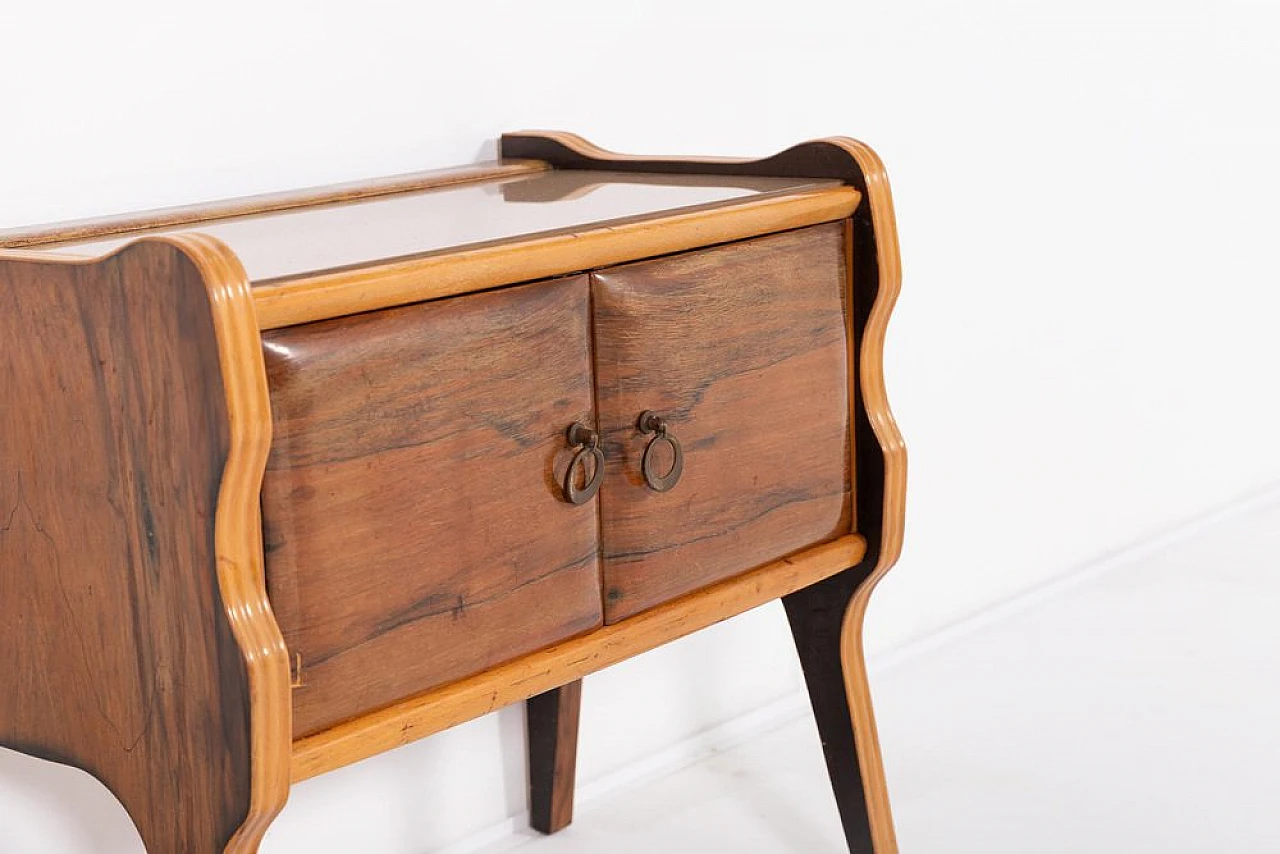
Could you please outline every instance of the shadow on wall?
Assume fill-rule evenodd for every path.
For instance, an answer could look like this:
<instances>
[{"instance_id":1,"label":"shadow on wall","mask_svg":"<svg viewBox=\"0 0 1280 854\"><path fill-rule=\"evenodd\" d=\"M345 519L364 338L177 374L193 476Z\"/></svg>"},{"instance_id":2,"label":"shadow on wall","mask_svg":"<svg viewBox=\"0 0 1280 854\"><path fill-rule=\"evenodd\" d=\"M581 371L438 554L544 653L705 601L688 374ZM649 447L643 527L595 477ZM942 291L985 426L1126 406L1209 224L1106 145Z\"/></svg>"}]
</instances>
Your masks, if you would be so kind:
<instances>
[{"instance_id":1,"label":"shadow on wall","mask_svg":"<svg viewBox=\"0 0 1280 854\"><path fill-rule=\"evenodd\" d=\"M0 852L39 852L43 854L143 854L144 850L141 839L126 811L106 787L86 772L0 748L0 828Z\"/></svg>"}]
</instances>

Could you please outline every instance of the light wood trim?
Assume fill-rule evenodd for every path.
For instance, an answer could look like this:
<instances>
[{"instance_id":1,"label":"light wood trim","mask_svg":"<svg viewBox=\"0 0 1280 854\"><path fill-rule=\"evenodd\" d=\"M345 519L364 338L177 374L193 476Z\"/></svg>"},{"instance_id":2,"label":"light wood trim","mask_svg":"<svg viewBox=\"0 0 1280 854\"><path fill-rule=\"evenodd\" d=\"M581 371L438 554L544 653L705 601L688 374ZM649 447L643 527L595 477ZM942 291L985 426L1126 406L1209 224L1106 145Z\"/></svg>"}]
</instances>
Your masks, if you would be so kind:
<instances>
[{"instance_id":1,"label":"light wood trim","mask_svg":"<svg viewBox=\"0 0 1280 854\"><path fill-rule=\"evenodd\" d=\"M849 138L834 141L851 154L862 171L874 230L880 282L875 301L863 330L859 360L861 400L884 457L884 485L880 548L876 566L859 588L847 608L842 629L843 663L851 714L858 739L858 753L876 854L897 854L898 849L866 668L863 631L866 610L875 586L895 563L901 553L905 512L907 458L904 442L889 405L883 374L884 342L890 315L901 288L901 265L896 223L887 172L878 155L867 145Z\"/></svg>"},{"instance_id":2,"label":"light wood trim","mask_svg":"<svg viewBox=\"0 0 1280 854\"><path fill-rule=\"evenodd\" d=\"M251 770L250 804L246 820L224 849L224 854L255 854L268 827L286 802L290 784L290 750L292 719L288 653L265 591L259 494L271 441L272 423L262 348L248 279L237 258L224 244L201 234L184 234L146 239L172 243L188 255L202 273L208 292L217 339L230 428L230 445L217 502L215 533L219 589L230 625L244 657L250 686Z\"/></svg>"},{"instance_id":3,"label":"light wood trim","mask_svg":"<svg viewBox=\"0 0 1280 854\"><path fill-rule=\"evenodd\" d=\"M516 702L524 700L778 598L856 565L865 553L866 542L860 535L849 535L693 593L619 623L605 627L296 742L293 749L293 780L300 781L419 739Z\"/></svg>"},{"instance_id":4,"label":"light wood trim","mask_svg":"<svg viewBox=\"0 0 1280 854\"><path fill-rule=\"evenodd\" d=\"M143 212L78 220L39 226L0 230L0 249L65 243L228 218L267 213L303 207L345 202L377 196L424 190L522 175L548 170L547 164L531 160L506 160L337 184L307 189L258 195Z\"/></svg>"},{"instance_id":5,"label":"light wood trim","mask_svg":"<svg viewBox=\"0 0 1280 854\"><path fill-rule=\"evenodd\" d=\"M257 284L254 290L261 329L271 329L570 273L845 218L859 205L861 194L847 186L764 194L746 200L701 207L655 217L634 218L582 230L561 232L438 253L375 266Z\"/></svg>"},{"instance_id":6,"label":"light wood trim","mask_svg":"<svg viewBox=\"0 0 1280 854\"><path fill-rule=\"evenodd\" d=\"M80 264L100 262L106 255L96 258L70 253L24 249L12 249L0 248L0 260L4 260L61 264ZM113 249L108 255L119 251Z\"/></svg>"}]
</instances>

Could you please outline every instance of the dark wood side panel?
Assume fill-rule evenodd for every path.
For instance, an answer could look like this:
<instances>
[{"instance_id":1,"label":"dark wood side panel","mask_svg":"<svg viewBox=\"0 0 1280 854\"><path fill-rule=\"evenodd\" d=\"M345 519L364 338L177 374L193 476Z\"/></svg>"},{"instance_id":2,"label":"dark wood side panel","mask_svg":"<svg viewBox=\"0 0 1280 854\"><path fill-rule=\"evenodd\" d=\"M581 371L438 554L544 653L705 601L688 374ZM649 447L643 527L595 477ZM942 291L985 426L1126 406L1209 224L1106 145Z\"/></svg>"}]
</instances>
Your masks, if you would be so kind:
<instances>
[{"instance_id":1,"label":"dark wood side panel","mask_svg":"<svg viewBox=\"0 0 1280 854\"><path fill-rule=\"evenodd\" d=\"M264 337L276 435L263 490L269 591L290 652L301 657L300 687L294 692L295 736L302 736L590 629L601 624L596 500L575 507L562 499L560 482L571 457L564 435L571 422L593 423L588 280L581 276L273 331Z\"/></svg>"},{"instance_id":2,"label":"dark wood side panel","mask_svg":"<svg viewBox=\"0 0 1280 854\"><path fill-rule=\"evenodd\" d=\"M842 226L839 222L593 273L599 416L608 461L601 499L607 622L615 622L666 600L850 531L852 520L849 405L850 344L847 332L847 275ZM670 491L656 492L645 485L640 461L650 438L637 430L637 417L648 409L663 415L684 451L684 475Z\"/></svg>"},{"instance_id":3,"label":"dark wood side panel","mask_svg":"<svg viewBox=\"0 0 1280 854\"><path fill-rule=\"evenodd\" d=\"M526 702L526 717L529 761L530 803L530 825L543 834L554 834L572 823L574 801L578 736L583 680L576 680L563 686L533 697Z\"/></svg>"},{"instance_id":4,"label":"dark wood side panel","mask_svg":"<svg viewBox=\"0 0 1280 854\"><path fill-rule=\"evenodd\" d=\"M227 414L210 306L199 271L176 246L142 242L98 264L72 265L0 260L0 651L0 745L84 769L105 783L125 805L152 854L220 852L247 814L250 794L249 693L246 671L218 593L214 534L215 508L229 441Z\"/></svg>"}]
</instances>

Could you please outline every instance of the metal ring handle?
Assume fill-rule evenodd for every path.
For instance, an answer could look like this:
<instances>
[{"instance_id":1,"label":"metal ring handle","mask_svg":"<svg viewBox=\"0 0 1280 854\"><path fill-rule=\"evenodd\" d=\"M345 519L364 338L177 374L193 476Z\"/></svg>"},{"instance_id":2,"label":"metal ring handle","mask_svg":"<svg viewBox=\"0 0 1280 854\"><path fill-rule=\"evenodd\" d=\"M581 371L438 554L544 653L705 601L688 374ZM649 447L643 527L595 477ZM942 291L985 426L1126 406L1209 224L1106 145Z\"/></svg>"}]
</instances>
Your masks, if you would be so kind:
<instances>
[{"instance_id":1,"label":"metal ring handle","mask_svg":"<svg viewBox=\"0 0 1280 854\"><path fill-rule=\"evenodd\" d=\"M599 433L580 423L575 423L567 430L567 439L569 446L578 448L570 463L563 482L563 491L566 501L575 505L580 505L590 500L598 491L602 482L604 473L604 455L600 445ZM585 483L582 488L578 487L575 473L580 466L583 470ZM593 458L594 466L588 477L586 473L586 459Z\"/></svg>"},{"instance_id":2,"label":"metal ring handle","mask_svg":"<svg viewBox=\"0 0 1280 854\"><path fill-rule=\"evenodd\" d=\"M645 411L639 417L637 426L641 433L655 435L648 444L642 458L642 472L647 485L656 492L667 492L676 485L683 473L683 453L679 441L669 433L666 420L653 411ZM669 470L665 475L657 473L656 450L658 444L663 441L668 443L674 456Z\"/></svg>"}]
</instances>

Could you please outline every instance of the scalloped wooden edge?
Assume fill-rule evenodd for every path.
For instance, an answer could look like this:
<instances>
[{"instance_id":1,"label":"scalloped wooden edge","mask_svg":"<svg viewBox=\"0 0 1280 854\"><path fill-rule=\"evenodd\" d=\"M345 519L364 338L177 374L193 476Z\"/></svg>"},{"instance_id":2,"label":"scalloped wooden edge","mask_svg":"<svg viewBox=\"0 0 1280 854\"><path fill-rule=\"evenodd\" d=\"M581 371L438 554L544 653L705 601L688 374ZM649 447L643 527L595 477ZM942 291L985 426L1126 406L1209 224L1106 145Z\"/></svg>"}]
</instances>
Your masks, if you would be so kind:
<instances>
[{"instance_id":1,"label":"scalloped wooden edge","mask_svg":"<svg viewBox=\"0 0 1280 854\"><path fill-rule=\"evenodd\" d=\"M207 288L218 345L229 420L230 447L219 492L215 522L215 540L219 587L227 617L246 664L250 691L251 761L250 801L247 818L227 844L223 854L255 854L268 827L287 801L290 785L292 714L288 652L266 593L259 500L261 485L272 438L272 420L263 353L250 283L240 263L229 247L211 237L194 233L143 239L170 243L185 253L199 269Z\"/></svg>"},{"instance_id":2,"label":"scalloped wooden edge","mask_svg":"<svg viewBox=\"0 0 1280 854\"><path fill-rule=\"evenodd\" d=\"M876 299L864 327L859 365L863 405L884 457L884 492L879 554L875 566L849 604L842 627L843 665L852 718L860 736L858 755L864 781L874 781L865 789L873 839L877 854L896 854L898 849L865 662L863 626L872 591L900 557L904 532L907 462L905 444L891 410L884 381L883 354L888 322L901 287L901 266L895 215L886 171L878 155L869 147L851 138L837 141L857 161L866 182L865 190L876 239L880 281Z\"/></svg>"}]
</instances>

